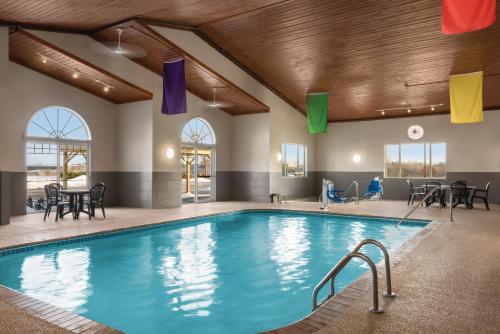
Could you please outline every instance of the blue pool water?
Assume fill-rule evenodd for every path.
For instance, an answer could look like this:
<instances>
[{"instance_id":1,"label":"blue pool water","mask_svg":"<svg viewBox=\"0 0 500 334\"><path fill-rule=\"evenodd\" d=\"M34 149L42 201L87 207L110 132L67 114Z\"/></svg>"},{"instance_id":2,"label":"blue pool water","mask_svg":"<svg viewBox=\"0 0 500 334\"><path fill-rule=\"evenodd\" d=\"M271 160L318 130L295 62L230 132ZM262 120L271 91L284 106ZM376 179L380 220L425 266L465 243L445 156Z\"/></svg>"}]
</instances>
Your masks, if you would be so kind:
<instances>
[{"instance_id":1,"label":"blue pool water","mask_svg":"<svg viewBox=\"0 0 500 334\"><path fill-rule=\"evenodd\" d=\"M64 243L44 245L14 254L0 252L0 284L4 285L44 301L129 333L252 333L285 325L307 315L310 311L312 289L337 261L363 239L372 238L379 240L390 250L398 247L425 226L425 222L409 222L397 229L395 220L276 211L251 211L212 216L102 237L91 240L75 240ZM338 291L353 281L369 268L363 263L355 260L337 277ZM364 250L377 262L383 258L377 249L370 245Z\"/></svg>"}]
</instances>

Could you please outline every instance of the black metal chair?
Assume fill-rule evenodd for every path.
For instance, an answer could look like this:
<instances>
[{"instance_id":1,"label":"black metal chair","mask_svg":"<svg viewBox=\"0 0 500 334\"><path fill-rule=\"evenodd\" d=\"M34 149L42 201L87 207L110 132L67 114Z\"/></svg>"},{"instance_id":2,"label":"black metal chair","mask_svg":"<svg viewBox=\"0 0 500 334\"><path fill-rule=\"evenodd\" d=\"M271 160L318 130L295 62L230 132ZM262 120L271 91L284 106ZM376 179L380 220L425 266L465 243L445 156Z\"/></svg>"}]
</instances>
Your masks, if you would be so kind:
<instances>
[{"instance_id":1,"label":"black metal chair","mask_svg":"<svg viewBox=\"0 0 500 334\"><path fill-rule=\"evenodd\" d=\"M444 207L445 205L444 199L445 193L445 192L440 189L441 187L441 183L436 181L430 181L426 183L424 187L425 191L425 195L429 194L432 190L434 193L426 199L425 204L426 202L426 208L434 203L439 203L440 207ZM439 188L439 189L434 191L435 188Z\"/></svg>"},{"instance_id":2,"label":"black metal chair","mask_svg":"<svg viewBox=\"0 0 500 334\"><path fill-rule=\"evenodd\" d=\"M408 193L408 205L409 205L414 203L415 199L420 200L425 196L425 192L423 187L416 187L414 186L414 182L411 180L407 179L409 195Z\"/></svg>"},{"instance_id":3,"label":"black metal chair","mask_svg":"<svg viewBox=\"0 0 500 334\"><path fill-rule=\"evenodd\" d=\"M488 197L489 189L492 183L492 181L489 181L486 185L485 189L475 189L472 196L471 201L471 208L473 207L474 201L477 197L477 199L482 199L485 205L487 210L490 210L488 201Z\"/></svg>"},{"instance_id":4,"label":"black metal chair","mask_svg":"<svg viewBox=\"0 0 500 334\"><path fill-rule=\"evenodd\" d=\"M44 187L47 200L47 205L45 210L44 221L45 221L47 216L50 216L50 214L52 207L56 206L56 214L55 221L57 221L60 216L61 218L67 213L72 212L74 219L74 214L72 208L72 204L68 201L63 201L59 190L57 186L53 184L49 184ZM64 209L67 205L68 210L65 214Z\"/></svg>"},{"instance_id":5,"label":"black metal chair","mask_svg":"<svg viewBox=\"0 0 500 334\"><path fill-rule=\"evenodd\" d=\"M469 202L470 194L470 193L465 182L466 181L459 181L452 183L450 186L450 190L452 191L453 195L453 201L452 205L455 209L456 205L463 204L468 208L472 208Z\"/></svg>"},{"instance_id":6,"label":"black metal chair","mask_svg":"<svg viewBox=\"0 0 500 334\"><path fill-rule=\"evenodd\" d=\"M103 217L106 218L104 204L104 197L106 186L104 183L97 183L91 186L88 197L83 204L87 206L89 214L89 220L93 215L95 218L95 208L100 207L102 211Z\"/></svg>"},{"instance_id":7,"label":"black metal chair","mask_svg":"<svg viewBox=\"0 0 500 334\"><path fill-rule=\"evenodd\" d=\"M52 183L48 185L56 187L59 194L59 197L60 201L65 200L66 200L68 199L59 192L65 189L63 187L60 183Z\"/></svg>"}]
</instances>

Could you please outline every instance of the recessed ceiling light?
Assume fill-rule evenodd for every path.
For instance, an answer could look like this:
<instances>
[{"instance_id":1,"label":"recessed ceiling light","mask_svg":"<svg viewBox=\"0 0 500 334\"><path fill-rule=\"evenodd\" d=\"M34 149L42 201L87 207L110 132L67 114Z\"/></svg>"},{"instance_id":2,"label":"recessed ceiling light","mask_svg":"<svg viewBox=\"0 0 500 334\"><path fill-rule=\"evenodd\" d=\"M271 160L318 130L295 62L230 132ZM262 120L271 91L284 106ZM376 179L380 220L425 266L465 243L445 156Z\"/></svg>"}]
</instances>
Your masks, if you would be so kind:
<instances>
[{"instance_id":1,"label":"recessed ceiling light","mask_svg":"<svg viewBox=\"0 0 500 334\"><path fill-rule=\"evenodd\" d=\"M433 106L431 106L431 111L434 111L435 109L435 107Z\"/></svg>"},{"instance_id":2,"label":"recessed ceiling light","mask_svg":"<svg viewBox=\"0 0 500 334\"><path fill-rule=\"evenodd\" d=\"M108 93L110 89L109 86L104 86L103 89L103 91L107 93L107 91Z\"/></svg>"},{"instance_id":3,"label":"recessed ceiling light","mask_svg":"<svg viewBox=\"0 0 500 334\"><path fill-rule=\"evenodd\" d=\"M42 58L42 63L46 64L47 62L47 58L43 57Z\"/></svg>"},{"instance_id":4,"label":"recessed ceiling light","mask_svg":"<svg viewBox=\"0 0 500 334\"><path fill-rule=\"evenodd\" d=\"M407 110L407 113L411 113L411 109L409 107Z\"/></svg>"},{"instance_id":5,"label":"recessed ceiling light","mask_svg":"<svg viewBox=\"0 0 500 334\"><path fill-rule=\"evenodd\" d=\"M78 72L74 72L72 75L72 76L74 79L78 79L80 77L80 73Z\"/></svg>"},{"instance_id":6,"label":"recessed ceiling light","mask_svg":"<svg viewBox=\"0 0 500 334\"><path fill-rule=\"evenodd\" d=\"M385 111L383 109L381 112L381 115L385 115Z\"/></svg>"}]
</instances>

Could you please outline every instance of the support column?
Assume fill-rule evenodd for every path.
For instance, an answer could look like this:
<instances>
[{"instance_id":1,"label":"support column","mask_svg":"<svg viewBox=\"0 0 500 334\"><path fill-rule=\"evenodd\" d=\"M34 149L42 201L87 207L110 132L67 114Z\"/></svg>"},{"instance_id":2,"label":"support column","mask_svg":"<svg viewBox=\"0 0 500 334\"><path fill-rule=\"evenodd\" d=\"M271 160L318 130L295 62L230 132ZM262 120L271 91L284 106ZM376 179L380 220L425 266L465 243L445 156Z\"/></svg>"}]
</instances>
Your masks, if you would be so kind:
<instances>
[{"instance_id":1,"label":"support column","mask_svg":"<svg viewBox=\"0 0 500 334\"><path fill-rule=\"evenodd\" d=\"M9 104L7 99L9 95L7 90L9 81L8 34L8 28L0 27L0 225L8 224L10 220L10 184L9 151Z\"/></svg>"}]
</instances>

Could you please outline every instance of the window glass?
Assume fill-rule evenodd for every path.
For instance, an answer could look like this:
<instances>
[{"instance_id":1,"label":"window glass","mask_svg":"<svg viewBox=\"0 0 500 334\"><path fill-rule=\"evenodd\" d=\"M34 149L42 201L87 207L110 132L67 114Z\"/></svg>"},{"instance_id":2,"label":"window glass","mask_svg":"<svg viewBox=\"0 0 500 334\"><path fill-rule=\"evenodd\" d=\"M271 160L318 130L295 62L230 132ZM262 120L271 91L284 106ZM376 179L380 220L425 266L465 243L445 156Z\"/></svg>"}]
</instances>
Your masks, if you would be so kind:
<instances>
[{"instance_id":1,"label":"window glass","mask_svg":"<svg viewBox=\"0 0 500 334\"><path fill-rule=\"evenodd\" d=\"M401 177L425 177L425 144L401 144Z\"/></svg>"},{"instance_id":2,"label":"window glass","mask_svg":"<svg viewBox=\"0 0 500 334\"><path fill-rule=\"evenodd\" d=\"M87 126L81 118L74 112L66 108L53 106L42 109L33 115L27 127L26 134L29 137L62 139L81 140L89 140L90 138L89 132Z\"/></svg>"},{"instance_id":3,"label":"window glass","mask_svg":"<svg viewBox=\"0 0 500 334\"><path fill-rule=\"evenodd\" d=\"M399 177L400 175L399 149L399 145L386 145L386 159L385 163L386 177Z\"/></svg>"},{"instance_id":4,"label":"window glass","mask_svg":"<svg viewBox=\"0 0 500 334\"><path fill-rule=\"evenodd\" d=\"M446 177L446 143L413 143L409 144L389 144L385 146L385 177L418 178L442 178Z\"/></svg>"},{"instance_id":5,"label":"window glass","mask_svg":"<svg viewBox=\"0 0 500 334\"><path fill-rule=\"evenodd\" d=\"M432 177L446 177L446 143L431 143L432 161L432 166L431 170L432 174Z\"/></svg>"},{"instance_id":6,"label":"window glass","mask_svg":"<svg viewBox=\"0 0 500 334\"><path fill-rule=\"evenodd\" d=\"M215 139L212 131L208 124L202 119L198 118L194 118L187 122L182 131L181 135L181 139L183 143L202 144L211 145L215 144Z\"/></svg>"},{"instance_id":7,"label":"window glass","mask_svg":"<svg viewBox=\"0 0 500 334\"><path fill-rule=\"evenodd\" d=\"M71 110L63 107L52 106L41 109L34 114L27 125L25 133L26 134L27 200L28 212L43 209L43 203L45 195L44 186L53 183L60 183L65 189L78 188L86 188L88 184L89 168L90 132L85 122L78 114Z\"/></svg>"},{"instance_id":8,"label":"window glass","mask_svg":"<svg viewBox=\"0 0 500 334\"><path fill-rule=\"evenodd\" d=\"M305 145L285 143L282 146L282 175L289 177L303 177L307 175L306 160L307 162L307 151Z\"/></svg>"},{"instance_id":9,"label":"window glass","mask_svg":"<svg viewBox=\"0 0 500 334\"><path fill-rule=\"evenodd\" d=\"M57 162L58 152L56 144L44 143L39 143L27 142L26 147L27 183L27 196L32 198L34 201L44 196L44 186L58 181L57 174L58 169Z\"/></svg>"}]
</instances>

